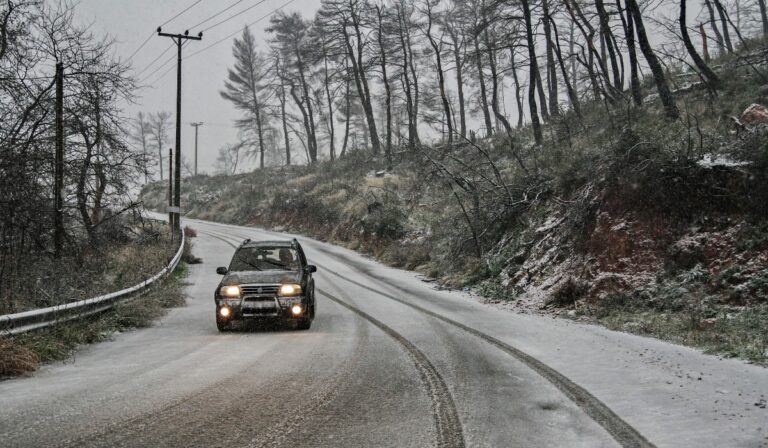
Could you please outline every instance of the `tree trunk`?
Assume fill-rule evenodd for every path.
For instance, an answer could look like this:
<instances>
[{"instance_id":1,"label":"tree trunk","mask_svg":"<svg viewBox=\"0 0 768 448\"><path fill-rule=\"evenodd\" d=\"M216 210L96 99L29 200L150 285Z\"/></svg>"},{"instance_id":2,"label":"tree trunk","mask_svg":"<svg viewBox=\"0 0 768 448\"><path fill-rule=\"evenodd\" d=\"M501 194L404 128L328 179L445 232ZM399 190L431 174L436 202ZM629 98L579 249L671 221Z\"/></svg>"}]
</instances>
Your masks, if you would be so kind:
<instances>
[{"instance_id":1,"label":"tree trunk","mask_svg":"<svg viewBox=\"0 0 768 448\"><path fill-rule=\"evenodd\" d=\"M444 73L442 67L442 60L440 48L431 35L432 23L431 9L427 14L428 25L426 34L432 48L435 51L440 96L442 101L447 129L448 134L447 138L447 142L449 149L453 144L453 122L451 114L451 109L446 95Z\"/></svg>"},{"instance_id":2,"label":"tree trunk","mask_svg":"<svg viewBox=\"0 0 768 448\"><path fill-rule=\"evenodd\" d=\"M762 24L763 34L764 37L768 37L768 8L766 5L766 0L757 0L758 5L759 7L761 20Z\"/></svg>"},{"instance_id":3,"label":"tree trunk","mask_svg":"<svg viewBox=\"0 0 768 448\"><path fill-rule=\"evenodd\" d=\"M594 70L594 47L593 43L594 35L594 30L587 32L578 19L571 5L570 0L564 0L564 3L571 19L571 46L570 51L576 61L580 62L587 70L591 85L595 101L599 101L602 95L597 76ZM577 26L587 44L586 52L587 62L579 60L578 55L575 49L575 28ZM573 70L574 79L576 79L576 70L574 61ZM582 46L582 53L586 50Z\"/></svg>"},{"instance_id":4,"label":"tree trunk","mask_svg":"<svg viewBox=\"0 0 768 448\"><path fill-rule=\"evenodd\" d=\"M350 90L349 67L349 59L345 57L345 118L346 116L345 125L345 132L342 149L340 155L342 158L346 153L347 149L349 140L351 119L351 97Z\"/></svg>"},{"instance_id":5,"label":"tree trunk","mask_svg":"<svg viewBox=\"0 0 768 448\"><path fill-rule=\"evenodd\" d=\"M378 18L378 41L380 52L380 65L382 72L382 79L385 90L386 124L386 136L385 157L387 161L387 169L392 170L392 115L391 108L392 98L391 89L387 73L387 65L386 52L383 37L382 11L380 5L375 5Z\"/></svg>"},{"instance_id":6,"label":"tree trunk","mask_svg":"<svg viewBox=\"0 0 768 448\"><path fill-rule=\"evenodd\" d=\"M549 113L547 105L547 99L546 95L544 91L544 86L543 81L541 75L541 71L538 65L538 61L536 61L536 77L537 75L536 83L536 87L539 98L539 102L541 106L541 113L543 118L545 122L549 120Z\"/></svg>"},{"instance_id":7,"label":"tree trunk","mask_svg":"<svg viewBox=\"0 0 768 448\"><path fill-rule=\"evenodd\" d=\"M305 145L305 149L307 153L307 160L309 164L313 163L312 147L310 139L310 123L308 114L303 102L302 98L299 97L296 92L296 88L292 81L289 81L290 85L290 93L293 99L300 111L302 115L304 127L307 134L307 144Z\"/></svg>"},{"instance_id":8,"label":"tree trunk","mask_svg":"<svg viewBox=\"0 0 768 448\"><path fill-rule=\"evenodd\" d=\"M76 186L76 195L78 210L80 214L83 225L91 241L93 241L93 225L87 207L87 193L85 189L90 168L92 156L92 152L93 144L85 138L86 153L80 171L78 178L78 182Z\"/></svg>"},{"instance_id":9,"label":"tree trunk","mask_svg":"<svg viewBox=\"0 0 768 448\"><path fill-rule=\"evenodd\" d=\"M727 18L725 10L720 0L712 0L719 15L721 22L723 36L725 45L729 53L733 53L734 49L731 41Z\"/></svg>"},{"instance_id":10,"label":"tree trunk","mask_svg":"<svg viewBox=\"0 0 768 448\"><path fill-rule=\"evenodd\" d=\"M419 110L420 104L419 100L420 96L418 78L415 68L414 59L414 54L412 46L409 20L405 16L405 11L403 7L403 3L399 2L397 7L400 24L401 41L403 46L404 60L404 65L403 70L408 81L408 72L410 72L410 80L408 93L412 95L412 108L411 113L412 123L413 141L409 143L412 149L421 144L418 129ZM413 88L412 93L410 89L411 83Z\"/></svg>"},{"instance_id":11,"label":"tree trunk","mask_svg":"<svg viewBox=\"0 0 768 448\"><path fill-rule=\"evenodd\" d=\"M578 95L572 84L572 82L569 78L563 57L560 42L559 34L556 23L553 20L552 24L552 28L555 34L555 48L557 57L570 102L573 109L579 118L582 118Z\"/></svg>"},{"instance_id":12,"label":"tree trunk","mask_svg":"<svg viewBox=\"0 0 768 448\"><path fill-rule=\"evenodd\" d=\"M702 50L704 62L708 64L711 60L708 44L708 37L703 23L699 23L699 32L702 38Z\"/></svg>"},{"instance_id":13,"label":"tree trunk","mask_svg":"<svg viewBox=\"0 0 768 448\"><path fill-rule=\"evenodd\" d=\"M107 177L101 162L97 161L94 165L94 172L97 182L97 187L94 196L94 201L92 211L91 221L95 227L101 222L103 208L102 204L104 195L107 187Z\"/></svg>"},{"instance_id":14,"label":"tree trunk","mask_svg":"<svg viewBox=\"0 0 768 448\"><path fill-rule=\"evenodd\" d=\"M305 76L305 68L298 46L293 49L297 58L297 62L300 79L306 110L306 117L308 118L307 139L310 158L309 163L312 164L317 162L318 149L314 117L308 83Z\"/></svg>"},{"instance_id":15,"label":"tree trunk","mask_svg":"<svg viewBox=\"0 0 768 448\"><path fill-rule=\"evenodd\" d=\"M288 129L287 117L286 110L286 98L284 81L280 73L279 62L278 59L277 66L278 75L280 78L280 95L281 117L283 132L286 155L286 166L291 166L291 156L290 139Z\"/></svg>"},{"instance_id":16,"label":"tree trunk","mask_svg":"<svg viewBox=\"0 0 768 448\"><path fill-rule=\"evenodd\" d=\"M711 0L705 0L704 2L708 12L710 20L709 22L712 29L715 35L717 46L718 46L719 54L723 54L725 50L724 42L722 34L720 32L715 16L714 9L711 3Z\"/></svg>"},{"instance_id":17,"label":"tree trunk","mask_svg":"<svg viewBox=\"0 0 768 448\"><path fill-rule=\"evenodd\" d=\"M14 2L8 1L6 10L1 23L0 24L0 60L2 60L6 53L8 46L8 27L15 7Z\"/></svg>"},{"instance_id":18,"label":"tree trunk","mask_svg":"<svg viewBox=\"0 0 768 448\"><path fill-rule=\"evenodd\" d=\"M495 45L490 42L488 33L486 31L485 36L485 42L488 49L489 61L489 65L491 70L492 90L492 102L491 106L496 120L503 125L508 136L511 136L512 130L511 126L505 116L500 111L498 97L498 78L495 53Z\"/></svg>"},{"instance_id":19,"label":"tree trunk","mask_svg":"<svg viewBox=\"0 0 768 448\"><path fill-rule=\"evenodd\" d=\"M357 60L345 27L344 34L348 53L352 61L358 93L364 110L370 136L370 142L373 154L378 155L381 151L381 149L371 102L370 92L363 64L362 43L362 33L358 21L354 19L353 24L356 33L358 54Z\"/></svg>"},{"instance_id":20,"label":"tree trunk","mask_svg":"<svg viewBox=\"0 0 768 448\"><path fill-rule=\"evenodd\" d=\"M632 16L627 10L626 19L621 5L620 0L616 0L617 7L624 23L624 28L628 51L630 64L630 88L634 102L638 106L642 106L642 96L641 83L639 77L638 61L635 38L635 30L634 21Z\"/></svg>"},{"instance_id":21,"label":"tree trunk","mask_svg":"<svg viewBox=\"0 0 768 448\"><path fill-rule=\"evenodd\" d=\"M578 2L571 0L564 0L564 3L572 19L578 27L587 43L587 47L589 60L586 66L589 72L590 76L596 96L596 100L600 98L600 90L599 83L594 68L594 59L597 59L597 65L600 69L601 76L604 81L607 88L602 91L607 95L609 100L614 101L616 96L609 72L604 59L595 47L594 42L596 31L589 21L584 15L580 7ZM601 32L601 43L603 34Z\"/></svg>"},{"instance_id":22,"label":"tree trunk","mask_svg":"<svg viewBox=\"0 0 768 448\"><path fill-rule=\"evenodd\" d=\"M324 71L325 77L324 81L328 107L328 112L329 116L328 119L330 138L330 159L334 161L336 156L335 135L334 114L333 105L333 101L330 90L330 78L328 68L328 60L327 55L324 55Z\"/></svg>"},{"instance_id":23,"label":"tree trunk","mask_svg":"<svg viewBox=\"0 0 768 448\"><path fill-rule=\"evenodd\" d=\"M478 73L480 90L480 104L484 117L486 129L486 136L489 137L493 134L493 127L487 101L487 92L482 62L482 54L479 47L479 35L474 38L475 55L476 65Z\"/></svg>"},{"instance_id":24,"label":"tree trunk","mask_svg":"<svg viewBox=\"0 0 768 448\"><path fill-rule=\"evenodd\" d=\"M538 70L536 53L535 48L535 44L529 0L521 0L525 22L526 32L526 38L528 43L529 63L530 68L529 83L529 92L528 97L533 131L536 144L540 146L543 142L543 135L539 119L535 96L537 74Z\"/></svg>"},{"instance_id":25,"label":"tree trunk","mask_svg":"<svg viewBox=\"0 0 768 448\"><path fill-rule=\"evenodd\" d=\"M518 112L517 128L521 128L524 123L524 109L523 100L521 96L521 88L517 71L517 67L514 47L510 45L510 62L513 79L515 87L515 95Z\"/></svg>"},{"instance_id":26,"label":"tree trunk","mask_svg":"<svg viewBox=\"0 0 768 448\"><path fill-rule=\"evenodd\" d=\"M160 173L160 180L163 181L164 179L163 168L164 170L163 161L163 139L160 137L157 138L158 150L159 169ZM162 135L161 134L161 129L158 129L158 136Z\"/></svg>"},{"instance_id":27,"label":"tree trunk","mask_svg":"<svg viewBox=\"0 0 768 448\"><path fill-rule=\"evenodd\" d=\"M408 76L408 71L407 68L403 70L402 79L402 83L406 96L406 110L408 121L408 147L413 150L416 144L416 138L414 108L410 82Z\"/></svg>"},{"instance_id":28,"label":"tree trunk","mask_svg":"<svg viewBox=\"0 0 768 448\"><path fill-rule=\"evenodd\" d=\"M409 77L409 46L406 42L406 38L404 22L404 13L399 5L397 8L398 14L398 19L400 23L398 27L398 34L400 39L401 47L403 54L403 74L403 85L406 97L406 109L408 116L408 145L411 150L415 150L417 139L417 120Z\"/></svg>"},{"instance_id":29,"label":"tree trunk","mask_svg":"<svg viewBox=\"0 0 768 448\"><path fill-rule=\"evenodd\" d=\"M460 43L457 35L453 31L451 35L453 43L453 50L456 67L457 90L458 94L459 108L460 134L463 139L467 139L467 132L466 117L463 74L463 66L464 62L461 53Z\"/></svg>"},{"instance_id":30,"label":"tree trunk","mask_svg":"<svg viewBox=\"0 0 768 448\"><path fill-rule=\"evenodd\" d=\"M719 89L721 82L717 75L711 70L696 50L690 38L686 22L687 0L680 0L680 5L679 24L682 37L685 47L696 66L705 78L711 89Z\"/></svg>"},{"instance_id":31,"label":"tree trunk","mask_svg":"<svg viewBox=\"0 0 768 448\"><path fill-rule=\"evenodd\" d=\"M576 54L575 47L576 42L575 27L575 21L571 20L569 30L569 58L571 63L570 67L571 71L571 79L573 83L575 92L578 94L578 72L577 67L578 67Z\"/></svg>"},{"instance_id":32,"label":"tree trunk","mask_svg":"<svg viewBox=\"0 0 768 448\"><path fill-rule=\"evenodd\" d=\"M259 141L259 146L260 168L263 169L265 164L265 147L264 143L263 130L260 109L257 104L255 107L255 115L257 128L257 132Z\"/></svg>"},{"instance_id":33,"label":"tree trunk","mask_svg":"<svg viewBox=\"0 0 768 448\"><path fill-rule=\"evenodd\" d=\"M554 116L559 115L559 94L557 72L556 64L554 56L554 45L552 39L552 20L549 8L549 0L542 0L543 26L545 34L546 44L547 78L549 98L549 112Z\"/></svg>"},{"instance_id":34,"label":"tree trunk","mask_svg":"<svg viewBox=\"0 0 768 448\"><path fill-rule=\"evenodd\" d=\"M614 91L619 92L623 92L623 84L622 82L617 59L616 51L613 44L613 34L610 27L609 17L605 9L604 2L603 0L595 0L595 4L598 14L600 20L601 34L603 36L610 60L613 76L613 83Z\"/></svg>"},{"instance_id":35,"label":"tree trunk","mask_svg":"<svg viewBox=\"0 0 768 448\"><path fill-rule=\"evenodd\" d=\"M650 44L646 33L642 16L636 0L627 0L627 6L633 17L636 27L639 43L642 51L651 70L656 84L660 99L669 118L675 120L679 118L680 114L666 80L663 69L656 56Z\"/></svg>"}]
</instances>

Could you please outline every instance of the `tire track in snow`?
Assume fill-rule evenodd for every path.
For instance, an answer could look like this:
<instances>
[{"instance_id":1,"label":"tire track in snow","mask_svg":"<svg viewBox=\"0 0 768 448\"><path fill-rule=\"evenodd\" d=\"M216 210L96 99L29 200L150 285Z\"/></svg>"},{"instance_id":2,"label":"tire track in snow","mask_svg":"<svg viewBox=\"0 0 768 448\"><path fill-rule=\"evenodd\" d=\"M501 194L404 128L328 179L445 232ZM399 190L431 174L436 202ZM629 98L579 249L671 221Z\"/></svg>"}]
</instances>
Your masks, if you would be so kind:
<instances>
[{"instance_id":1,"label":"tire track in snow","mask_svg":"<svg viewBox=\"0 0 768 448\"><path fill-rule=\"evenodd\" d=\"M404 305L462 330L477 337L508 354L526 365L551 383L587 414L591 418L602 427L620 444L626 448L655 448L654 444L600 400L588 391L545 363L515 347L476 329L422 307L402 298L389 294L381 290L356 281L331 270L326 270L329 274L376 294ZM367 269L354 260L318 247L317 249L329 256L345 263L367 277L378 281ZM418 296L414 292L395 284L381 282L386 285L394 288L407 295Z\"/></svg>"},{"instance_id":2,"label":"tire track in snow","mask_svg":"<svg viewBox=\"0 0 768 448\"><path fill-rule=\"evenodd\" d=\"M437 448L463 448L465 444L463 434L463 430L452 394L444 380L427 356L412 343L399 333L390 327L346 301L319 288L315 290L325 297L366 320L389 336L401 346L413 362L428 392L431 402L436 430ZM199 232L221 240L230 245L236 247L229 241L232 237L205 231Z\"/></svg>"}]
</instances>

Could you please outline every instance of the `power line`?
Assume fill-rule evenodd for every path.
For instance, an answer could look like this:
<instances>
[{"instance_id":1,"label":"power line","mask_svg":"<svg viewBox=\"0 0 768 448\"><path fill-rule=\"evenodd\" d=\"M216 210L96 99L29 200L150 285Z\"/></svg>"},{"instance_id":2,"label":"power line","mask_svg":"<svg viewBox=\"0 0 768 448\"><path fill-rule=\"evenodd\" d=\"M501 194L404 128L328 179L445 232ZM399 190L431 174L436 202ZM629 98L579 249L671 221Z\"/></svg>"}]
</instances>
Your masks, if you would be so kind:
<instances>
[{"instance_id":1,"label":"power line","mask_svg":"<svg viewBox=\"0 0 768 448\"><path fill-rule=\"evenodd\" d=\"M150 40L154 35L154 32L150 32L150 33L140 46L127 58L128 61L132 60L132 59Z\"/></svg>"},{"instance_id":2,"label":"power line","mask_svg":"<svg viewBox=\"0 0 768 448\"><path fill-rule=\"evenodd\" d=\"M237 30L221 39L206 47L191 54L187 58L193 57L229 39L237 34L241 32L241 30ZM256 24L269 17L278 11L282 9L297 0L289 0L278 7L274 9L267 14L254 21L247 24L244 26L251 26Z\"/></svg>"},{"instance_id":3,"label":"power line","mask_svg":"<svg viewBox=\"0 0 768 448\"><path fill-rule=\"evenodd\" d=\"M169 19L159 26L163 26L167 24L173 20L177 18L191 9L198 4L204 0L197 0L196 2L181 11ZM142 43L126 60L131 60L151 39L155 35L153 30Z\"/></svg>"},{"instance_id":4,"label":"power line","mask_svg":"<svg viewBox=\"0 0 768 448\"><path fill-rule=\"evenodd\" d=\"M198 23L191 27L189 28L191 29L195 29L199 26L200 26L206 23L216 17L217 17L235 6L245 0L237 0L236 2L232 4L228 7L218 12L204 20Z\"/></svg>"},{"instance_id":5,"label":"power line","mask_svg":"<svg viewBox=\"0 0 768 448\"><path fill-rule=\"evenodd\" d=\"M166 60L163 64L159 66L149 74L142 79L139 83L140 84L144 83L149 78L175 60L176 60L176 56L172 56L170 59ZM164 72L154 81L150 85L157 82L171 72L175 67L171 66ZM183 42L182 47L186 46L189 42Z\"/></svg>"},{"instance_id":6,"label":"power line","mask_svg":"<svg viewBox=\"0 0 768 448\"><path fill-rule=\"evenodd\" d=\"M249 7L215 24L204 29L203 32L206 32L243 14L248 11L262 4L268 0L260 0L260 1Z\"/></svg>"},{"instance_id":7,"label":"power line","mask_svg":"<svg viewBox=\"0 0 768 448\"><path fill-rule=\"evenodd\" d=\"M156 57L140 71L136 74L137 78L139 76L151 67L161 58L173 48L172 44ZM202 24L205 23L218 16L245 0L237 0L235 3L211 16L199 23L188 29L193 29ZM181 15L202 1L203 0L199 0L193 4L163 23L160 28ZM143 78L146 80L174 59L172 58ZM154 31L153 31L142 46L148 42L154 34ZM221 22L213 26L217 26L224 22ZM205 31L213 27L208 27Z\"/></svg>"},{"instance_id":8,"label":"power line","mask_svg":"<svg viewBox=\"0 0 768 448\"><path fill-rule=\"evenodd\" d=\"M156 57L140 71L136 74L136 77L140 75L148 69L157 61L166 54L173 48L173 44L169 44L169 46L161 53Z\"/></svg>"},{"instance_id":9,"label":"power line","mask_svg":"<svg viewBox=\"0 0 768 448\"><path fill-rule=\"evenodd\" d=\"M261 17L252 22L246 24L245 26L251 26L256 24L271 16L275 13L296 1L297 0L288 0L278 7ZM238 30L213 43L210 45L189 55L185 59L191 58L227 40L241 32L239 29ZM173 67L172 67L154 80L150 85L157 83L171 72ZM153 74L160 70L160 68L158 68L149 75L144 78L144 80L148 79ZM160 67L163 67L173 59L169 60Z\"/></svg>"},{"instance_id":10,"label":"power line","mask_svg":"<svg viewBox=\"0 0 768 448\"><path fill-rule=\"evenodd\" d=\"M202 30L204 32L219 26L233 19L258 6L266 2L268 0L261 0L241 11ZM193 26L187 29L194 29L231 9L238 4L243 2L245 0L238 0L222 10ZM140 71L136 76L139 76L153 65L169 51L173 47L171 45ZM172 61L173 57L154 70L143 78L143 82L159 71L165 66ZM187 10L198 3L203 0L198 0L198 1L187 9ZM173 18L177 17L185 11L182 11ZM281 7L283 7L292 2L288 2ZM158 78L158 80L165 75L165 73Z\"/></svg>"},{"instance_id":11,"label":"power line","mask_svg":"<svg viewBox=\"0 0 768 448\"><path fill-rule=\"evenodd\" d=\"M139 81L139 84L141 84L151 77L159 71L166 67L170 63L174 61L176 56L172 56L172 57L168 59L145 76Z\"/></svg>"},{"instance_id":12,"label":"power line","mask_svg":"<svg viewBox=\"0 0 768 448\"><path fill-rule=\"evenodd\" d=\"M203 1L204 0L197 0L197 1L185 9L166 21L159 26L161 27L167 25L168 23L177 18L194 7L195 6Z\"/></svg>"}]
</instances>

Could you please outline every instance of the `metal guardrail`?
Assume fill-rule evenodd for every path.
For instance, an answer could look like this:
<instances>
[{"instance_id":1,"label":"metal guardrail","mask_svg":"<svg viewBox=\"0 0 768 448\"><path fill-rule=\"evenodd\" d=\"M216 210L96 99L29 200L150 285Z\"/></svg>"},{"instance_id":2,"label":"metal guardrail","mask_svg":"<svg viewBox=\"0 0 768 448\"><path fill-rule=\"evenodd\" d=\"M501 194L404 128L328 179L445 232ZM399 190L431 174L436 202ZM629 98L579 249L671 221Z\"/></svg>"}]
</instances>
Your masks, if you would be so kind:
<instances>
[{"instance_id":1,"label":"metal guardrail","mask_svg":"<svg viewBox=\"0 0 768 448\"><path fill-rule=\"evenodd\" d=\"M142 293L159 279L173 272L180 262L183 253L185 242L184 229L180 229L181 238L179 247L174 257L166 267L154 276L132 287L115 292L75 302L0 316L0 336L15 335L69 321L102 312L112 307L115 303L124 301Z\"/></svg>"}]
</instances>

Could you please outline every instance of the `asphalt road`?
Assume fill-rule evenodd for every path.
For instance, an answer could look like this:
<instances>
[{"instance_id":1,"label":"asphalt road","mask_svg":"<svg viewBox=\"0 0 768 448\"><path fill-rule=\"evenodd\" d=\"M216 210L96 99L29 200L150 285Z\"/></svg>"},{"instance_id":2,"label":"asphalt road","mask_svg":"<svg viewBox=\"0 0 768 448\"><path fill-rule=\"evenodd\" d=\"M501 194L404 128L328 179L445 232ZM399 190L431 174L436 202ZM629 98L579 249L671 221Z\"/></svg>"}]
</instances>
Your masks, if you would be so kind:
<instances>
[{"instance_id":1,"label":"asphalt road","mask_svg":"<svg viewBox=\"0 0 768 448\"><path fill-rule=\"evenodd\" d=\"M764 406L768 390L766 369L700 354L694 350L575 323L503 312L457 293L438 291L412 274L382 266L348 250L300 237L310 262L317 265L318 310L312 329L304 332L275 328L251 329L223 334L216 331L212 295L219 278L214 268L227 265L236 245L246 237L254 239L287 238L259 230L188 220L199 233L193 252L204 260L190 269L187 306L174 310L154 327L115 336L114 340L84 348L72 362L49 365L31 377L0 382L0 446L118 446L455 447L601 447L605 446L750 447L768 446L768 413Z\"/></svg>"}]
</instances>

